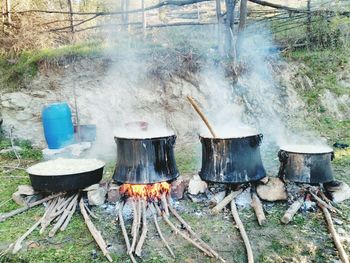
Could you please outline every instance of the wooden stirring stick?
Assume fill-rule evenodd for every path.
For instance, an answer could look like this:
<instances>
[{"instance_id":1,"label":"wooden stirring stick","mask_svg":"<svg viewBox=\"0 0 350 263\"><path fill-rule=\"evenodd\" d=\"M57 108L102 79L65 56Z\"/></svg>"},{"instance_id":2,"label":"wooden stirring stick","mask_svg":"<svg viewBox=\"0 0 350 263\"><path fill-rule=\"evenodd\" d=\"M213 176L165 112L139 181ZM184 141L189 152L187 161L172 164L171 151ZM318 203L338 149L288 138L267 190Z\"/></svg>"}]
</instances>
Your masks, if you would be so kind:
<instances>
[{"instance_id":1,"label":"wooden stirring stick","mask_svg":"<svg viewBox=\"0 0 350 263\"><path fill-rule=\"evenodd\" d=\"M187 96L187 98L195 110L200 116L202 120L203 120L210 132L214 138L218 138L217 137L213 129L208 120L204 114L200 109L196 103L191 96Z\"/></svg>"}]
</instances>

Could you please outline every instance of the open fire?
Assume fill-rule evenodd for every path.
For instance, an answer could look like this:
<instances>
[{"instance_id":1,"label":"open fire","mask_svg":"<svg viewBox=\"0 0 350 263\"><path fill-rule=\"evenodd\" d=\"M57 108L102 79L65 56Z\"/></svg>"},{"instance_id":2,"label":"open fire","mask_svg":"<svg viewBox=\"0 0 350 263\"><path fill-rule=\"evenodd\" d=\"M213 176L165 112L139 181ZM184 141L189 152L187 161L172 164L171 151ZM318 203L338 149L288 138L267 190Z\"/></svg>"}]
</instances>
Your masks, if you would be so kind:
<instances>
[{"instance_id":1,"label":"open fire","mask_svg":"<svg viewBox=\"0 0 350 263\"><path fill-rule=\"evenodd\" d=\"M160 200L162 195L168 195L170 191L170 184L166 182L161 182L159 183L142 185L132 184L123 184L120 188L119 190L122 196L129 197L140 198L150 202Z\"/></svg>"},{"instance_id":2,"label":"open fire","mask_svg":"<svg viewBox=\"0 0 350 263\"><path fill-rule=\"evenodd\" d=\"M134 254L141 258L142 248L148 232L148 225L147 223L148 217L151 217L160 238L173 258L175 258L175 255L165 238L158 223L158 217L161 217L167 225L171 228L174 233L179 235L208 256L213 257L225 263L225 260L196 234L189 225L176 211L171 205L170 194L170 184L167 182L157 182L159 183L147 184L129 184L127 183L120 186L119 191L123 197L119 206L117 206L118 214L118 218L125 242L128 254L132 262L137 262L134 256ZM133 220L130 233L131 237L129 240L129 234L126 227L123 216L123 209L126 203L131 204L133 211ZM180 229L169 219L171 214L174 216L185 230Z\"/></svg>"}]
</instances>

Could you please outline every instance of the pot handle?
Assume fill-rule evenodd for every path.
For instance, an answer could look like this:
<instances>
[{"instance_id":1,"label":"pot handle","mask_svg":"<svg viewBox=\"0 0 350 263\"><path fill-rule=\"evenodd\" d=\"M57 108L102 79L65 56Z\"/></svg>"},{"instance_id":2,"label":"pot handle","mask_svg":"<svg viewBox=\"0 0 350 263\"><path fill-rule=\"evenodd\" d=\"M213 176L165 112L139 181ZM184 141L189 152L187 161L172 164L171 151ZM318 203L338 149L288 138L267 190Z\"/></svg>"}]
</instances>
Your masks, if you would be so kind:
<instances>
[{"instance_id":1,"label":"pot handle","mask_svg":"<svg viewBox=\"0 0 350 263\"><path fill-rule=\"evenodd\" d=\"M278 173L278 177L283 180L284 179L285 169L289 156L287 152L283 150L281 150L278 152L278 156L280 163L280 165Z\"/></svg>"},{"instance_id":2,"label":"pot handle","mask_svg":"<svg viewBox=\"0 0 350 263\"><path fill-rule=\"evenodd\" d=\"M170 145L174 146L176 142L176 137L177 139L176 135L174 135L167 138L167 143L172 144Z\"/></svg>"},{"instance_id":3,"label":"pot handle","mask_svg":"<svg viewBox=\"0 0 350 263\"><path fill-rule=\"evenodd\" d=\"M283 150L279 150L278 155L279 161L282 163L286 163L289 156L287 152Z\"/></svg>"},{"instance_id":4,"label":"pot handle","mask_svg":"<svg viewBox=\"0 0 350 263\"><path fill-rule=\"evenodd\" d=\"M256 147L260 146L263 139L263 134L259 134L251 138L250 142L250 146L252 147Z\"/></svg>"},{"instance_id":5,"label":"pot handle","mask_svg":"<svg viewBox=\"0 0 350 263\"><path fill-rule=\"evenodd\" d=\"M331 153L331 161L333 161L335 157L335 155L333 151Z\"/></svg>"}]
</instances>

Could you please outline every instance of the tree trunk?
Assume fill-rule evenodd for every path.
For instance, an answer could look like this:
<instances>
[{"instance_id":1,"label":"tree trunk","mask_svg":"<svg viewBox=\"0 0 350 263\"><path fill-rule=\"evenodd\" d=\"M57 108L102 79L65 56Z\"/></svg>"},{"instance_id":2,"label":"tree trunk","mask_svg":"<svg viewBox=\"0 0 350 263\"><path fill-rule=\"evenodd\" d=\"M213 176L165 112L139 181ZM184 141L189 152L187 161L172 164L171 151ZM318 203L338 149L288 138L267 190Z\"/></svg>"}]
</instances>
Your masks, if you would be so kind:
<instances>
[{"instance_id":1,"label":"tree trunk","mask_svg":"<svg viewBox=\"0 0 350 263\"><path fill-rule=\"evenodd\" d=\"M142 1L141 5L142 3L142 18L143 32L144 37L146 33L146 19L145 4L145 0L140 0Z\"/></svg>"},{"instance_id":2,"label":"tree trunk","mask_svg":"<svg viewBox=\"0 0 350 263\"><path fill-rule=\"evenodd\" d=\"M220 23L221 21L221 0L216 0L216 10L217 22Z\"/></svg>"},{"instance_id":3,"label":"tree trunk","mask_svg":"<svg viewBox=\"0 0 350 263\"><path fill-rule=\"evenodd\" d=\"M74 22L73 11L72 2L71 0L67 0L69 10L70 16L69 14L70 20L71 33L72 32L74 32Z\"/></svg>"},{"instance_id":4,"label":"tree trunk","mask_svg":"<svg viewBox=\"0 0 350 263\"><path fill-rule=\"evenodd\" d=\"M226 14L225 29L226 27L225 34L225 46L226 54L232 54L233 38L234 17L234 11L236 4L238 0L225 0L226 8Z\"/></svg>"},{"instance_id":5,"label":"tree trunk","mask_svg":"<svg viewBox=\"0 0 350 263\"><path fill-rule=\"evenodd\" d=\"M312 21L311 6L311 0L307 0L307 12L308 10L307 19L307 35L309 39L309 41L310 43L311 29L312 31L311 26Z\"/></svg>"},{"instance_id":6,"label":"tree trunk","mask_svg":"<svg viewBox=\"0 0 350 263\"><path fill-rule=\"evenodd\" d=\"M247 0L241 0L240 8L240 12L239 27L239 31L243 31L245 27L247 14Z\"/></svg>"},{"instance_id":7,"label":"tree trunk","mask_svg":"<svg viewBox=\"0 0 350 263\"><path fill-rule=\"evenodd\" d=\"M2 30L4 31L5 26L6 12L6 5L5 1L7 0L3 0L2 3L2 28L3 26Z\"/></svg>"},{"instance_id":8,"label":"tree trunk","mask_svg":"<svg viewBox=\"0 0 350 263\"><path fill-rule=\"evenodd\" d=\"M7 18L7 22L10 24L12 22L11 15L11 2L10 0L6 0L6 6Z\"/></svg>"}]
</instances>

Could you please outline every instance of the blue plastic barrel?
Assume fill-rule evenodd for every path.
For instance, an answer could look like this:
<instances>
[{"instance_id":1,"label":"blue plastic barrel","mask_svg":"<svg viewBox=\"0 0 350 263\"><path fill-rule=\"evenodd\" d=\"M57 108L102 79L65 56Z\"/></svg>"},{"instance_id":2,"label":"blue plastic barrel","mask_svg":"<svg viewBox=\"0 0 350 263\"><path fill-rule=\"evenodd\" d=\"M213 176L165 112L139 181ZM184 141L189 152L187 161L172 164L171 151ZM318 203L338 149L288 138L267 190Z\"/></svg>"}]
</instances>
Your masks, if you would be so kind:
<instances>
[{"instance_id":1,"label":"blue plastic barrel","mask_svg":"<svg viewBox=\"0 0 350 263\"><path fill-rule=\"evenodd\" d=\"M42 119L44 131L45 138L49 149L58 149L64 147L69 144L73 142L74 134L71 111L67 103L55 103L47 106L43 108L42 115Z\"/></svg>"}]
</instances>

